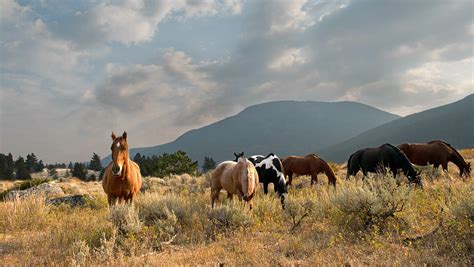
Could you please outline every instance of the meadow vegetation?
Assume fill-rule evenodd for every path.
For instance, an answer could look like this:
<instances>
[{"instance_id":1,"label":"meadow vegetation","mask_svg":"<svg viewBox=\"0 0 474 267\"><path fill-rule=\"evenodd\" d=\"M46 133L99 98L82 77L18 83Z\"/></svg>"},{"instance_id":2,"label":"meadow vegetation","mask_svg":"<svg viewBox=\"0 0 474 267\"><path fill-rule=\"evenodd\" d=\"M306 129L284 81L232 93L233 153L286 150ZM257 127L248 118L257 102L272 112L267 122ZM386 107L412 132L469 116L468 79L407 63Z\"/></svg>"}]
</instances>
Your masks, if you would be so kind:
<instances>
[{"instance_id":1,"label":"meadow vegetation","mask_svg":"<svg viewBox=\"0 0 474 267\"><path fill-rule=\"evenodd\" d=\"M100 183L84 183L84 189L93 195L83 207L55 206L47 205L39 195L0 203L0 262L6 265L94 265L193 264L243 264L259 265L370 264L393 265L421 264L438 265L474 265L474 182L472 178L460 179L458 169L452 164L448 173L426 169L423 175L424 189L419 189L408 184L405 177L395 177L378 174L363 180L360 173L349 181L345 181L346 166L332 164L339 179L336 189L328 186L326 177L321 177L318 184L310 188L310 177L297 177L290 189L285 210L281 208L280 202L271 189L267 196L260 190L255 198L253 210L235 200L229 201L223 191L217 208L210 209L210 175L192 176L186 174L157 178L145 177L143 191L134 205L118 205L108 209L105 195L98 190ZM469 162L474 162L474 149L462 151ZM69 182L60 182L60 186L70 190Z\"/></svg>"}]
</instances>

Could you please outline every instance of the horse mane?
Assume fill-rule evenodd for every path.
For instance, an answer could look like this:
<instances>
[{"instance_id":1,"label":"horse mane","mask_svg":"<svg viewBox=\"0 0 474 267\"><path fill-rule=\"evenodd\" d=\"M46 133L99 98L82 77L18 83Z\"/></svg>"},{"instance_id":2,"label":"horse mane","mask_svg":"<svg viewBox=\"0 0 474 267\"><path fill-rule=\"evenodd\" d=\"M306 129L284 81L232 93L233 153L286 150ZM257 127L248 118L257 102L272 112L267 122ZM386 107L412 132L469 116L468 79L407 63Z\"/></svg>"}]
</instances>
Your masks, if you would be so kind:
<instances>
[{"instance_id":1,"label":"horse mane","mask_svg":"<svg viewBox=\"0 0 474 267\"><path fill-rule=\"evenodd\" d=\"M411 168L413 168L413 166L412 166L410 161L406 155L402 150L395 146L389 143L387 143L382 146L388 146L395 150L397 153L403 157Z\"/></svg>"},{"instance_id":2,"label":"horse mane","mask_svg":"<svg viewBox=\"0 0 474 267\"><path fill-rule=\"evenodd\" d=\"M275 153L270 153L264 158L268 158L276 155L273 154Z\"/></svg>"},{"instance_id":3,"label":"horse mane","mask_svg":"<svg viewBox=\"0 0 474 267\"><path fill-rule=\"evenodd\" d=\"M448 143L440 140L438 140L448 146L451 150L458 158L458 159L462 160L463 164L467 165L466 161L464 159L460 153ZM437 139L436 141L438 141Z\"/></svg>"},{"instance_id":4,"label":"horse mane","mask_svg":"<svg viewBox=\"0 0 474 267\"><path fill-rule=\"evenodd\" d=\"M304 157L314 157L312 156L319 158L319 156L317 154L313 153L307 155Z\"/></svg>"}]
</instances>

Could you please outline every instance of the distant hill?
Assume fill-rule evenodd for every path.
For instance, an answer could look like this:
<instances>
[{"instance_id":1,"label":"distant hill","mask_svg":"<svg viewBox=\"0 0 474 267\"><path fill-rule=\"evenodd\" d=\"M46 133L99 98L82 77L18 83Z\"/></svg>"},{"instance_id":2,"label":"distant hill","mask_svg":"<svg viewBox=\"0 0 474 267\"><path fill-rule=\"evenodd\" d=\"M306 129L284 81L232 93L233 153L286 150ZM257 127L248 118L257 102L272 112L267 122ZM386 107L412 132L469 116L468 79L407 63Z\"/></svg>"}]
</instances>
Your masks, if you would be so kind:
<instances>
[{"instance_id":1,"label":"distant hill","mask_svg":"<svg viewBox=\"0 0 474 267\"><path fill-rule=\"evenodd\" d=\"M319 155L324 158L331 161L340 162L346 161L352 153L361 148L378 146L384 143L392 143L396 145L407 142L425 142L436 139L442 139L449 143L456 148L470 148L474 147L474 95L472 94L456 102L407 116L387 123L362 133L359 135L336 145L331 146L319 151Z\"/></svg>"},{"instance_id":2,"label":"distant hill","mask_svg":"<svg viewBox=\"0 0 474 267\"><path fill-rule=\"evenodd\" d=\"M281 155L314 153L324 147L338 143L372 128L400 117L366 105L353 102L325 102L303 101L278 101L250 106L238 114L201 128L189 131L172 142L152 147L130 149L131 158L137 153L144 155L158 155L166 152L185 151L193 160L197 160L201 164L205 156L213 157L217 162L233 158L233 152L245 151L246 155L274 153ZM111 160L109 156L102 161L106 164Z\"/></svg>"}]
</instances>

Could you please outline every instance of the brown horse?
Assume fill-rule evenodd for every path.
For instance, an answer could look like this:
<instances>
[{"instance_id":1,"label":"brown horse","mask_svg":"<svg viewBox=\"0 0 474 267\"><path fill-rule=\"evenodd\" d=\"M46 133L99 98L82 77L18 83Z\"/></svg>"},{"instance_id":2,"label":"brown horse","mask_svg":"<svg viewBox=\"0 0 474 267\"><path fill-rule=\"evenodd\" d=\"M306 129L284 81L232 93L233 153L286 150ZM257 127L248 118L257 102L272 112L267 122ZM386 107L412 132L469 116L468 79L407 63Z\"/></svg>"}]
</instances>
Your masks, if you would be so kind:
<instances>
[{"instance_id":1,"label":"brown horse","mask_svg":"<svg viewBox=\"0 0 474 267\"><path fill-rule=\"evenodd\" d=\"M410 144L406 143L398 145L398 148L404 152L410 161L411 163L422 166L434 164L432 165L437 169L441 165L444 171L448 171L448 162L452 162L459 168L461 176L469 176L471 171L471 167L470 163L467 163L457 150L453 148L450 144L440 140L436 140L423 144Z\"/></svg>"},{"instance_id":2,"label":"brown horse","mask_svg":"<svg viewBox=\"0 0 474 267\"><path fill-rule=\"evenodd\" d=\"M108 197L108 201L109 205L113 205L118 201L133 202L142 185L142 179L139 166L136 163L129 159L129 155L126 132L121 136L117 138L113 132L111 136L113 141L111 148L112 152L112 161L105 170L102 180L102 185L104 190Z\"/></svg>"},{"instance_id":3,"label":"brown horse","mask_svg":"<svg viewBox=\"0 0 474 267\"><path fill-rule=\"evenodd\" d=\"M328 182L335 187L337 179L332 169L327 162L320 158L314 154L312 154L305 156L291 156L284 158L282 162L285 175L289 178L288 184L291 185L292 183L292 178L293 174L300 175L311 175L311 185L317 181L317 175L324 172L328 178Z\"/></svg>"},{"instance_id":4,"label":"brown horse","mask_svg":"<svg viewBox=\"0 0 474 267\"><path fill-rule=\"evenodd\" d=\"M243 157L239 157L237 162L231 161L224 161L218 165L212 174L211 179L211 196L212 208L214 207L214 203L218 200L219 192L223 188L227 191L229 200L233 198L233 194L237 194L240 201L243 199L250 204L250 209L252 209L252 205L251 201L257 190L259 182L258 174L253 164L247 159Z\"/></svg>"}]
</instances>

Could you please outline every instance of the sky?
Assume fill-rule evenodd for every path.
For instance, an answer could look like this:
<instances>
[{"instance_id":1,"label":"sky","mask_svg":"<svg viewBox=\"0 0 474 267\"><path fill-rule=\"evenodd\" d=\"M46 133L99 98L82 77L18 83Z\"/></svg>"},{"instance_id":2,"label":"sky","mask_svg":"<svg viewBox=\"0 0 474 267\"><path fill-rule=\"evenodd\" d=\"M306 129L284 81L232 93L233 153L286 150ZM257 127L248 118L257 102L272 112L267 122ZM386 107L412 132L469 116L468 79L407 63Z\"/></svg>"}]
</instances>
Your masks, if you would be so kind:
<instances>
[{"instance_id":1,"label":"sky","mask_svg":"<svg viewBox=\"0 0 474 267\"><path fill-rule=\"evenodd\" d=\"M126 129L130 147L152 146L171 141L186 131L203 126L239 112L249 105L277 100L358 101L402 116L455 101L473 92L473 67L474 5L472 1L404 0L400 1L300 0L287 1L183 0L79 1L75 0L0 0L0 153L11 152L15 157L33 152L46 162L88 161L94 151L105 157L109 152L111 131L121 134Z\"/></svg>"}]
</instances>

